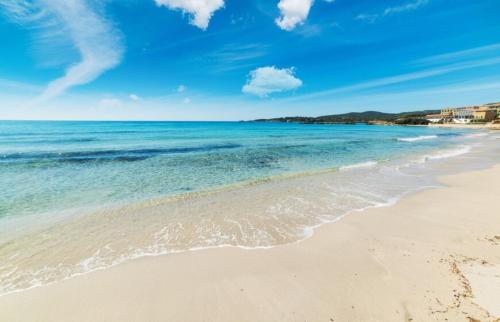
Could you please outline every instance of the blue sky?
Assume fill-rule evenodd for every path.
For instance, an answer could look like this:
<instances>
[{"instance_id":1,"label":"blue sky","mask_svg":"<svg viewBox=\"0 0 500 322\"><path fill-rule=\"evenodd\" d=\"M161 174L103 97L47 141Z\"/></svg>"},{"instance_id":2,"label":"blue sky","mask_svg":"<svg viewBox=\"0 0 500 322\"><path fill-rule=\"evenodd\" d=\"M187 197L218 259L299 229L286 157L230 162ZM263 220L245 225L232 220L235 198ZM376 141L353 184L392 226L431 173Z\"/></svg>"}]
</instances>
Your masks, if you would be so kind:
<instances>
[{"instance_id":1,"label":"blue sky","mask_svg":"<svg viewBox=\"0 0 500 322\"><path fill-rule=\"evenodd\" d=\"M233 120L290 115L323 115L352 111L375 110L391 112L485 103L500 100L500 2L496 0L314 0L0 0L0 37L3 43L0 52L0 119Z\"/></svg>"}]
</instances>

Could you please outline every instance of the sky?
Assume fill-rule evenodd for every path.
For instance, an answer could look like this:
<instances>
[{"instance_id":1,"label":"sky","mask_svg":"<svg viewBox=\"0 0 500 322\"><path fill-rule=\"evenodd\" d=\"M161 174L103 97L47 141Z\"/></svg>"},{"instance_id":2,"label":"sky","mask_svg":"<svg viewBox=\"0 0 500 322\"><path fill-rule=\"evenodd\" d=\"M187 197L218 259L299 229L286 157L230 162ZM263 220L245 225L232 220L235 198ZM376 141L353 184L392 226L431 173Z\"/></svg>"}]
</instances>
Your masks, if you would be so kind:
<instances>
[{"instance_id":1,"label":"sky","mask_svg":"<svg viewBox=\"0 0 500 322\"><path fill-rule=\"evenodd\" d=\"M247 120L266 117L289 116L316 116L368 110L395 112L477 104L500 101L500 1L496 0L137 0L0 0L0 119L81 120Z\"/></svg>"}]
</instances>

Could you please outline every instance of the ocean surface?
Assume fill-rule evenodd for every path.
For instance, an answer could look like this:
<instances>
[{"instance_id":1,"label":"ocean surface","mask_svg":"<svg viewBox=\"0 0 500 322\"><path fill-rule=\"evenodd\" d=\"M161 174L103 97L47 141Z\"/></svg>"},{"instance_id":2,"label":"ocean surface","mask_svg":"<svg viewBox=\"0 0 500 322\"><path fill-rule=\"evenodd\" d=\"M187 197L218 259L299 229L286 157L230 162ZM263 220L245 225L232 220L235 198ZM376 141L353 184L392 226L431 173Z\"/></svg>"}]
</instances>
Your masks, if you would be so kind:
<instances>
[{"instance_id":1,"label":"ocean surface","mask_svg":"<svg viewBox=\"0 0 500 322\"><path fill-rule=\"evenodd\" d=\"M271 247L307 238L318 225L337 220L349 212L390 204L406 193L435 186L434 177L452 169L481 167L497 161L500 141L498 135L468 130L420 127L349 125L317 125L241 122L52 122L0 121L0 295L49 283L94 270L108 267L132 258L213 247L228 246L251 248ZM439 163L446 159L455 160L452 166Z\"/></svg>"}]
</instances>

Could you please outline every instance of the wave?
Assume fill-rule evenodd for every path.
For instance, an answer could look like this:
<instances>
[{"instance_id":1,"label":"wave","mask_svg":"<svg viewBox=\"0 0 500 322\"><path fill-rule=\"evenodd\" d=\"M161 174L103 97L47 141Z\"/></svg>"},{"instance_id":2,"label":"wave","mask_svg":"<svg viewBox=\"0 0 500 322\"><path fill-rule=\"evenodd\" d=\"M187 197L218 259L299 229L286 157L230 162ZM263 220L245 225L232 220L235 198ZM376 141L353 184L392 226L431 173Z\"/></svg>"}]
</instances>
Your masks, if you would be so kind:
<instances>
[{"instance_id":1,"label":"wave","mask_svg":"<svg viewBox=\"0 0 500 322\"><path fill-rule=\"evenodd\" d=\"M464 146L460 146L455 148L437 152L435 153L424 156L424 157L423 161L434 160L449 158L459 156L470 152L471 148L471 146L465 145Z\"/></svg>"},{"instance_id":2,"label":"wave","mask_svg":"<svg viewBox=\"0 0 500 322\"><path fill-rule=\"evenodd\" d=\"M398 170L405 168L411 167L417 164L424 164L429 161L444 159L456 157L469 153L473 147L467 145L457 146L457 147L440 150L433 152L429 154L420 155L414 159L410 159L409 161L402 164L396 167Z\"/></svg>"},{"instance_id":3,"label":"wave","mask_svg":"<svg viewBox=\"0 0 500 322\"><path fill-rule=\"evenodd\" d=\"M401 138L397 138L397 141L404 142L415 142L425 140L429 140L436 139L439 137L436 135L421 135L423 136L411 137Z\"/></svg>"},{"instance_id":4,"label":"wave","mask_svg":"<svg viewBox=\"0 0 500 322\"><path fill-rule=\"evenodd\" d=\"M354 164L340 167L339 169L340 171L353 169L362 168L368 168L376 166L379 163L375 161L366 161L368 162L358 163Z\"/></svg>"}]
</instances>

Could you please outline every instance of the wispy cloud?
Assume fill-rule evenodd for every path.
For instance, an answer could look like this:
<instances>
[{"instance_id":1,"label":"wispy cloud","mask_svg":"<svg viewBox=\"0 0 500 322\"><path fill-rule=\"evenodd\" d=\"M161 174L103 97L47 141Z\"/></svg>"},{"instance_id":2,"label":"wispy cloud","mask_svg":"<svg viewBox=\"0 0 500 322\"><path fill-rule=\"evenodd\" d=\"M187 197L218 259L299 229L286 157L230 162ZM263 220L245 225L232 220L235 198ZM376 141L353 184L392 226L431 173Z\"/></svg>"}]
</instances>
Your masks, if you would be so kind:
<instances>
[{"instance_id":1,"label":"wispy cloud","mask_svg":"<svg viewBox=\"0 0 500 322\"><path fill-rule=\"evenodd\" d=\"M99 107L106 108L115 108L122 107L124 102L117 98L104 98L99 101Z\"/></svg>"},{"instance_id":2,"label":"wispy cloud","mask_svg":"<svg viewBox=\"0 0 500 322\"><path fill-rule=\"evenodd\" d=\"M408 73L371 80L347 86L307 94L286 99L288 101L299 101L322 98L332 96L339 94L361 91L376 88L402 83L411 81L433 77L463 70L487 66L500 64L500 57L492 58L461 63L450 64L446 66L438 68L434 68Z\"/></svg>"},{"instance_id":3,"label":"wispy cloud","mask_svg":"<svg viewBox=\"0 0 500 322\"><path fill-rule=\"evenodd\" d=\"M43 88L43 87L38 86L21 82L7 79L4 79L0 78L0 88L6 88L10 89L17 90L32 92L38 92L44 89Z\"/></svg>"},{"instance_id":4,"label":"wispy cloud","mask_svg":"<svg viewBox=\"0 0 500 322\"><path fill-rule=\"evenodd\" d=\"M257 58L264 56L267 52L267 45L256 43L252 43L250 44L231 44L209 54L209 57L221 61L225 63L233 63L247 60Z\"/></svg>"},{"instance_id":5,"label":"wispy cloud","mask_svg":"<svg viewBox=\"0 0 500 322\"><path fill-rule=\"evenodd\" d=\"M485 90L500 89L500 81L492 81L488 82L465 84L456 85L433 88L422 91L419 91L419 93L430 95L433 94L447 94L456 93L473 92Z\"/></svg>"},{"instance_id":6,"label":"wispy cloud","mask_svg":"<svg viewBox=\"0 0 500 322\"><path fill-rule=\"evenodd\" d=\"M204 55L200 57L196 57L196 60L201 60L207 63L207 65L212 72L219 73L224 73L245 68L246 69L257 66L258 59L266 55L268 51L269 46L261 43L251 43L247 44L235 43L231 43Z\"/></svg>"},{"instance_id":7,"label":"wispy cloud","mask_svg":"<svg viewBox=\"0 0 500 322\"><path fill-rule=\"evenodd\" d=\"M445 53L437 55L427 57L413 61L416 65L431 65L438 64L447 63L459 60L470 59L476 59L483 54L483 56L487 55L500 57L500 43L477 47L459 51Z\"/></svg>"},{"instance_id":8,"label":"wispy cloud","mask_svg":"<svg viewBox=\"0 0 500 322\"><path fill-rule=\"evenodd\" d=\"M379 19L391 15L416 10L423 6L428 4L431 0L413 0L415 1L405 3L398 6L388 7L381 13L377 13L371 14L363 13L356 16L355 19L369 23L373 23Z\"/></svg>"},{"instance_id":9,"label":"wispy cloud","mask_svg":"<svg viewBox=\"0 0 500 322\"><path fill-rule=\"evenodd\" d=\"M112 24L100 14L99 10L84 0L41 0L37 1L25 0L2 0L0 5L11 20L19 24L37 31L36 35L48 45L52 42L60 41L61 34L66 34L80 55L80 61L66 69L65 75L49 83L43 92L37 97L36 102L43 102L58 96L74 86L85 84L91 82L108 70L115 67L122 61L123 47L119 33L114 29Z\"/></svg>"},{"instance_id":10,"label":"wispy cloud","mask_svg":"<svg viewBox=\"0 0 500 322\"><path fill-rule=\"evenodd\" d=\"M390 15L392 14L404 12L411 11L415 10L429 3L429 0L415 0L417 1L410 2L399 6L389 7L384 10L384 15Z\"/></svg>"},{"instance_id":11,"label":"wispy cloud","mask_svg":"<svg viewBox=\"0 0 500 322\"><path fill-rule=\"evenodd\" d=\"M443 106L460 106L491 102L499 99L495 94L500 87L500 83L498 77L494 79L488 79L460 82L451 85L447 84L443 86L434 86L422 88L410 88L402 90L360 93L350 96L335 96L327 100L322 100L310 105L312 110L314 106L322 105L330 111L335 110L337 113L350 111L355 109L374 110L382 109L386 111L403 111L423 109L437 109ZM290 104L290 109L294 106L298 106L300 111L304 104ZM321 114L326 114L323 110Z\"/></svg>"}]
</instances>

